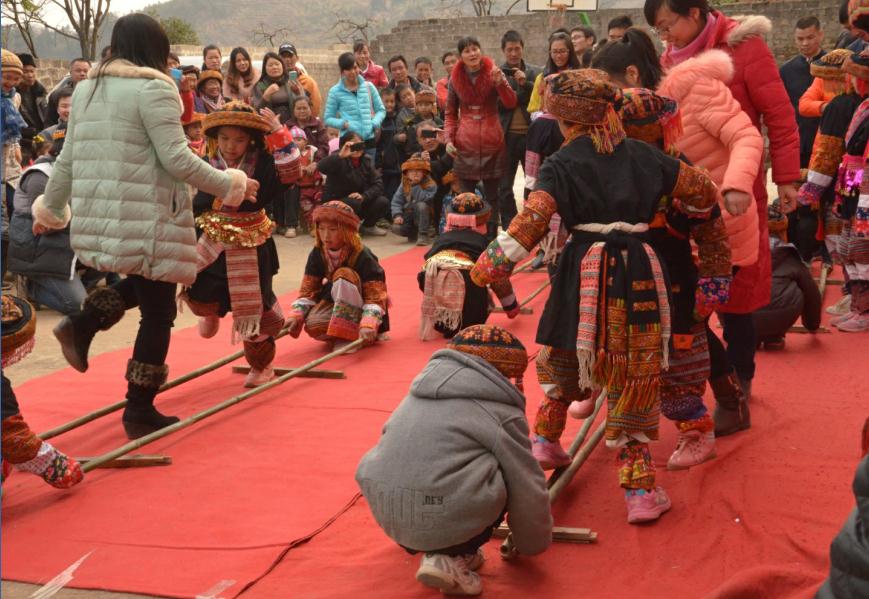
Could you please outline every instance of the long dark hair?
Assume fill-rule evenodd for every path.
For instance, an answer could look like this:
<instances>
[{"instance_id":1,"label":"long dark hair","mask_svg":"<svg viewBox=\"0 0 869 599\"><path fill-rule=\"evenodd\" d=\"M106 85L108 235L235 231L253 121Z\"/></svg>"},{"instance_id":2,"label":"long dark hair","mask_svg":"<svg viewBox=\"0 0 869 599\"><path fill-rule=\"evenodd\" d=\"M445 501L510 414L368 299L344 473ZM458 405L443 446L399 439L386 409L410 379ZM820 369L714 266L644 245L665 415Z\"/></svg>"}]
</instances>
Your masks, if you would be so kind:
<instances>
[{"instance_id":1,"label":"long dark hair","mask_svg":"<svg viewBox=\"0 0 869 599\"><path fill-rule=\"evenodd\" d=\"M167 72L170 47L168 38L160 23L151 17L142 13L134 13L119 18L113 27L110 48L110 57L101 62L97 70L95 83L88 100L88 105L96 91L107 67L116 60L126 60L138 66L151 68L163 73Z\"/></svg>"},{"instance_id":2,"label":"long dark hair","mask_svg":"<svg viewBox=\"0 0 869 599\"><path fill-rule=\"evenodd\" d=\"M653 42L645 32L636 28L630 28L625 31L624 37L619 41L612 41L603 46L593 55L592 66L605 71L611 75L621 78L628 67L632 65L639 71L642 87L653 90L657 88L662 78L662 69Z\"/></svg>"},{"instance_id":3,"label":"long dark hair","mask_svg":"<svg viewBox=\"0 0 869 599\"><path fill-rule=\"evenodd\" d=\"M253 66L250 55L246 49L242 47L236 47L231 51L226 80L228 81L230 87L238 91L238 83L240 79L244 79L245 85L250 85L253 79ZM247 73L241 73L236 66L236 60L239 54L243 56L248 61L249 65Z\"/></svg>"},{"instance_id":4,"label":"long dark hair","mask_svg":"<svg viewBox=\"0 0 869 599\"><path fill-rule=\"evenodd\" d=\"M564 70L572 70L582 68L580 63L573 50L572 41L569 34L561 32L556 32L549 37L548 46L548 56L547 63L544 69L544 77L560 71L551 56L551 49L554 42L559 41L564 43L568 51L568 62Z\"/></svg>"},{"instance_id":5,"label":"long dark hair","mask_svg":"<svg viewBox=\"0 0 869 599\"><path fill-rule=\"evenodd\" d=\"M287 69L283 61L277 53L273 52L266 52L263 57L261 73L259 81L267 84L276 83L279 85L285 85L288 81ZM266 68L266 64L271 59L277 60L282 65L283 74L278 81L274 81L267 75Z\"/></svg>"}]
</instances>

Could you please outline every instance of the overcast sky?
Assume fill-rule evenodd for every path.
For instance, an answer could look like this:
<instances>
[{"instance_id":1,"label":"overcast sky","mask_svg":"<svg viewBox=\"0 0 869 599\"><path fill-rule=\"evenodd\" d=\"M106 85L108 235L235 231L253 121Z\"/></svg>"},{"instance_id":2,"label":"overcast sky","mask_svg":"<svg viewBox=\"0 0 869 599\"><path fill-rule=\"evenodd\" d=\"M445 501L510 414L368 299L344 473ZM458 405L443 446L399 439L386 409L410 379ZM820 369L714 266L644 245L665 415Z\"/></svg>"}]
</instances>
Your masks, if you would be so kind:
<instances>
[{"instance_id":1,"label":"overcast sky","mask_svg":"<svg viewBox=\"0 0 869 599\"><path fill-rule=\"evenodd\" d=\"M142 9L147 5L156 3L160 0L112 0L111 5L111 11L119 16ZM48 2L46 12L50 22L57 25L62 25L66 24L65 15L61 9Z\"/></svg>"}]
</instances>

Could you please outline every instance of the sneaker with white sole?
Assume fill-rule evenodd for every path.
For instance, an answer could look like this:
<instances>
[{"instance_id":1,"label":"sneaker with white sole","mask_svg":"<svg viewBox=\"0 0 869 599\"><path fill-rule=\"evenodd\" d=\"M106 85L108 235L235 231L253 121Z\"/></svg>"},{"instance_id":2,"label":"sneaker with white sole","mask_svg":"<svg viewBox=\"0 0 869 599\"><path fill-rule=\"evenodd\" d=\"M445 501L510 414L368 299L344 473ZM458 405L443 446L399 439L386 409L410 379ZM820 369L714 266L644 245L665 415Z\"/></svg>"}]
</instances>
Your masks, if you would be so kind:
<instances>
[{"instance_id":1,"label":"sneaker with white sole","mask_svg":"<svg viewBox=\"0 0 869 599\"><path fill-rule=\"evenodd\" d=\"M715 435L713 431L705 432L697 430L690 430L679 434L676 448L668 460L667 470L684 470L703 463L716 457Z\"/></svg>"},{"instance_id":2,"label":"sneaker with white sole","mask_svg":"<svg viewBox=\"0 0 869 599\"><path fill-rule=\"evenodd\" d=\"M852 333L863 332L869 330L869 314L864 314L856 315L856 313L853 317L847 320L839 322L836 326L840 331Z\"/></svg>"},{"instance_id":3,"label":"sneaker with white sole","mask_svg":"<svg viewBox=\"0 0 869 599\"><path fill-rule=\"evenodd\" d=\"M462 595L479 595L482 591L482 583L479 576L473 571L469 567L465 556L450 556L432 553L426 553L422 558L416 574L417 581L424 585L441 591L445 594Z\"/></svg>"},{"instance_id":4,"label":"sneaker with white sole","mask_svg":"<svg viewBox=\"0 0 869 599\"><path fill-rule=\"evenodd\" d=\"M283 236L286 238L296 238L297 236L297 232L296 228L290 227L289 226L285 232L284 232Z\"/></svg>"},{"instance_id":5,"label":"sneaker with white sole","mask_svg":"<svg viewBox=\"0 0 869 599\"><path fill-rule=\"evenodd\" d=\"M655 521L672 506L671 501L665 491L660 486L653 490L628 490L625 497L628 516L627 521L632 524Z\"/></svg>"},{"instance_id":6,"label":"sneaker with white sole","mask_svg":"<svg viewBox=\"0 0 869 599\"><path fill-rule=\"evenodd\" d=\"M851 294L845 295L835 304L826 308L826 313L839 316L847 314L850 312L851 300Z\"/></svg>"},{"instance_id":7,"label":"sneaker with white sole","mask_svg":"<svg viewBox=\"0 0 869 599\"><path fill-rule=\"evenodd\" d=\"M251 368L244 382L244 387L249 388L254 388L265 384L271 381L275 376L274 370L272 366L267 366L265 369L259 370Z\"/></svg>"},{"instance_id":8,"label":"sneaker with white sole","mask_svg":"<svg viewBox=\"0 0 869 599\"><path fill-rule=\"evenodd\" d=\"M854 312L850 311L844 314L836 316L830 320L831 326L837 327L842 324L858 315Z\"/></svg>"},{"instance_id":9,"label":"sneaker with white sole","mask_svg":"<svg viewBox=\"0 0 869 599\"><path fill-rule=\"evenodd\" d=\"M483 551L481 547L478 548L476 553L472 554L464 555L462 557L465 561L469 570L474 571L478 571L482 567L485 562L485 556Z\"/></svg>"}]
</instances>

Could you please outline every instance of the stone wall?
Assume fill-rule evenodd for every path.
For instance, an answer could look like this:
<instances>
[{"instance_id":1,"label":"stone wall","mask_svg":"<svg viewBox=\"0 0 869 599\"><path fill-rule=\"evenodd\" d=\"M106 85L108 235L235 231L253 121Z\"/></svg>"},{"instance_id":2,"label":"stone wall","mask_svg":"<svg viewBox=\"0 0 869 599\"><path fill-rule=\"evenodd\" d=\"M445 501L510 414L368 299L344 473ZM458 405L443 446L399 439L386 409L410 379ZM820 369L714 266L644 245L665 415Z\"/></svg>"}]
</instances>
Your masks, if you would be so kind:
<instances>
[{"instance_id":1,"label":"stone wall","mask_svg":"<svg viewBox=\"0 0 869 599\"><path fill-rule=\"evenodd\" d=\"M514 29L523 34L526 46L526 59L533 64L543 65L547 57L546 41L551 30L560 26L570 28L581 24L579 14L566 12L563 25L559 24L554 13L547 12L506 16L400 21L390 33L378 36L371 44L371 51L377 63L385 66L390 56L401 54L411 63L417 56L429 56L437 65L443 52L449 49L455 49L457 40L464 35L474 35L479 39L485 52L500 59L500 37L507 30ZM745 2L725 5L720 8L728 15L760 14L769 17L774 25L768 41L778 61L782 62L796 53L793 37L794 24L801 17L815 15L821 20L826 36L825 47L830 47L841 29L838 23L838 3L831 0L784 0L768 2ZM599 35L606 35L606 24L614 17L627 13L638 26L647 27L640 8L628 9L609 9L588 13L592 26Z\"/></svg>"}]
</instances>

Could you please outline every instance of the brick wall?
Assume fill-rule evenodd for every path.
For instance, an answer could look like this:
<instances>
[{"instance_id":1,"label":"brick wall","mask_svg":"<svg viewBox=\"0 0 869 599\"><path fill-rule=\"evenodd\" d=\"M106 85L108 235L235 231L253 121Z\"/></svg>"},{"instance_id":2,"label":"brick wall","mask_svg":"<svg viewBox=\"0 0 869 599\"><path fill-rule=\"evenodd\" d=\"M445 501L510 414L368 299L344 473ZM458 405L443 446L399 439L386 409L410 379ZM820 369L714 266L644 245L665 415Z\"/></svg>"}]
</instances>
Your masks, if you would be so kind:
<instances>
[{"instance_id":1,"label":"brick wall","mask_svg":"<svg viewBox=\"0 0 869 599\"><path fill-rule=\"evenodd\" d=\"M507 30L514 29L522 33L525 39L527 61L541 66L547 58L546 40L550 31L560 25L553 23L554 12L516 15L488 17L471 17L401 21L388 33L377 37L371 44L371 51L377 63L384 65L390 56L402 53L411 63L416 56L429 56L437 64L442 53L449 49L455 49L457 40L464 35L474 35L479 39L485 52L500 59L500 37ZM838 3L831 0L785 0L769 2L748 2L726 5L721 8L727 15L762 14L771 19L774 28L767 39L778 61L782 62L796 53L793 37L794 24L801 17L815 15L821 20L826 36L825 47L830 47L840 30L838 23ZM592 26L600 35L604 35L607 22L615 16L629 14L638 26L645 26L642 9L609 9L588 13ZM564 27L569 28L581 24L577 13L566 12Z\"/></svg>"}]
</instances>

